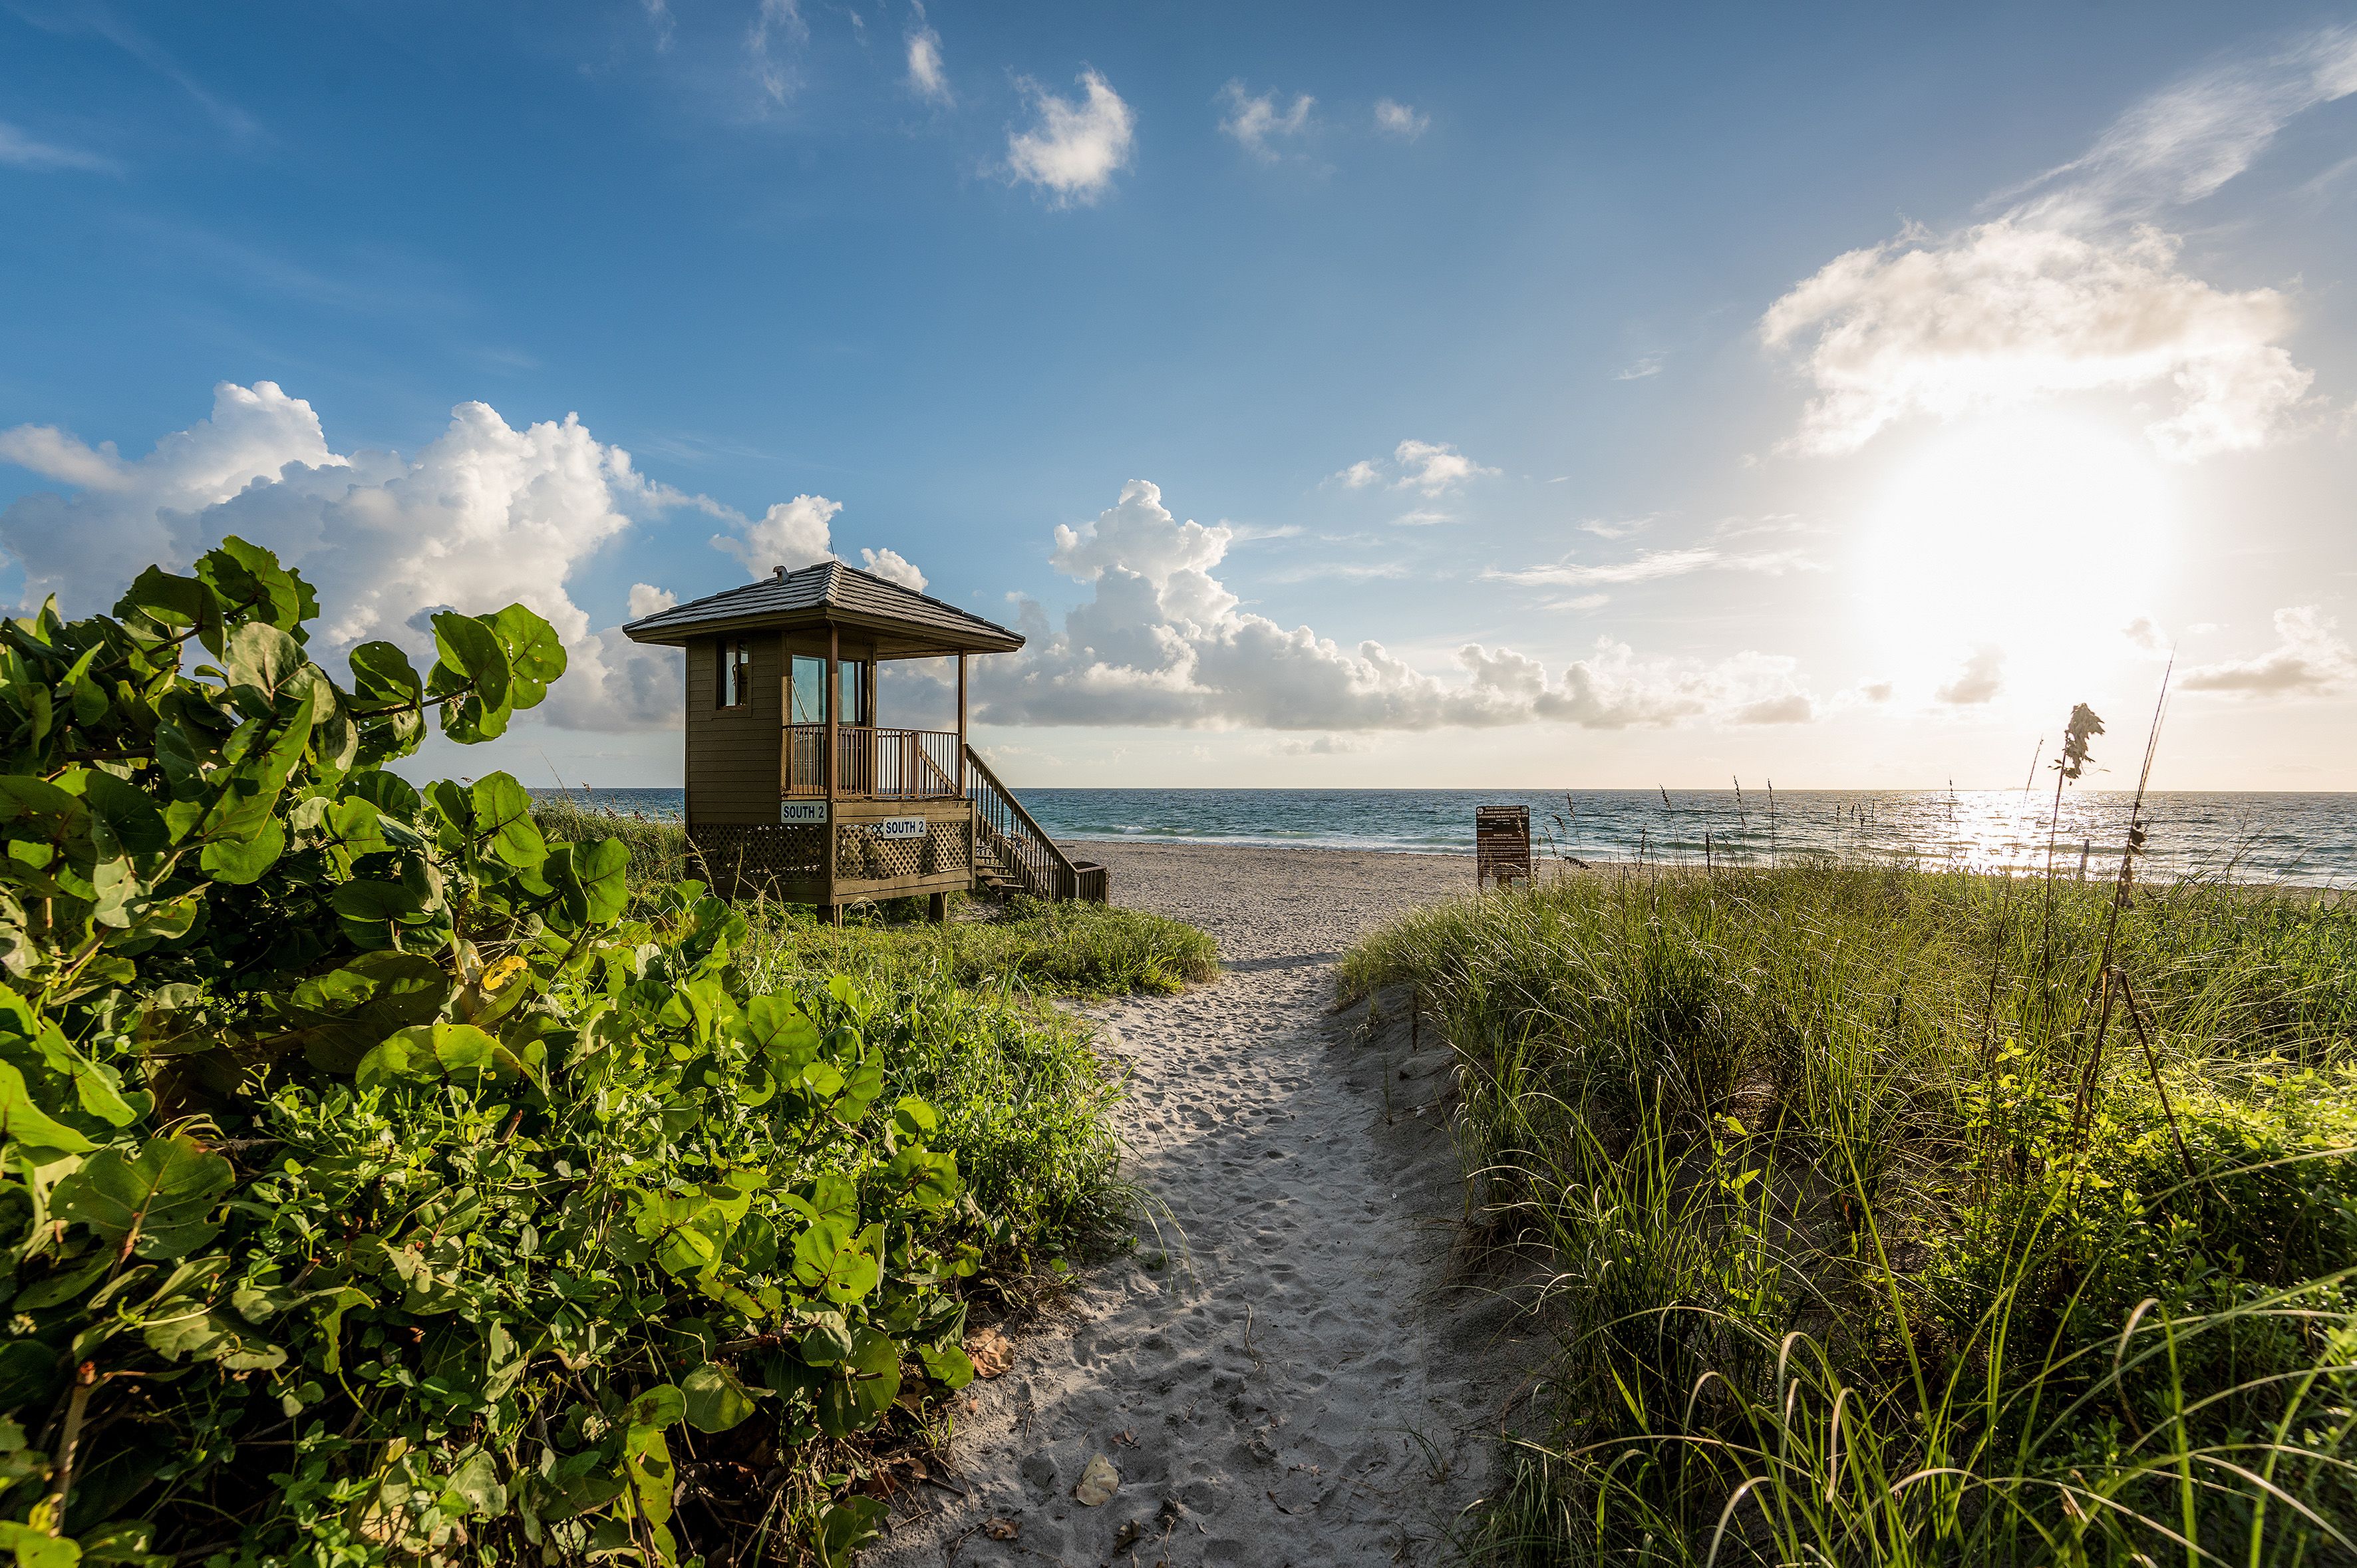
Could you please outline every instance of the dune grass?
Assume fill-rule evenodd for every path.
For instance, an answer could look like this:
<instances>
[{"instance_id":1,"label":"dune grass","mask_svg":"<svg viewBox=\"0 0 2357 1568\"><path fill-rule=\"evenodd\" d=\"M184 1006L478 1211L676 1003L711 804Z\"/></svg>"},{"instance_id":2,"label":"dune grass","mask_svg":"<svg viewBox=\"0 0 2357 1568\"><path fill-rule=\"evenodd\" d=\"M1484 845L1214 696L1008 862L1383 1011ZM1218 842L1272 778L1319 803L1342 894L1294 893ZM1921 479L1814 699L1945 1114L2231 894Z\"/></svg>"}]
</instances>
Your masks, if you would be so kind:
<instances>
[{"instance_id":1,"label":"dune grass","mask_svg":"<svg viewBox=\"0 0 2357 1568\"><path fill-rule=\"evenodd\" d=\"M1204 931L1164 917L1114 906L1047 901L1019 897L972 901L961 895L952 897L954 918L940 927L925 923L922 898L851 908L841 928L819 923L809 908L753 900L741 905L754 924L760 960L797 972L848 972L878 978L935 973L958 985L1004 986L1047 994L1097 997L1135 991L1174 992L1217 973L1216 943ZM678 823L598 811L567 799L537 804L534 819L552 841L619 836L630 850L630 878L636 887L704 875Z\"/></svg>"},{"instance_id":2,"label":"dune grass","mask_svg":"<svg viewBox=\"0 0 2357 1568\"><path fill-rule=\"evenodd\" d=\"M1580 876L1413 913L1367 937L1342 962L1346 992L1409 985L1464 1060L1459 1137L1480 1239L1544 1258L1550 1281L1533 1305L1561 1345L1539 1402L1544 1427L1512 1443L1501 1479L1464 1531L1477 1559L1515 1563L2310 1563L2352 1561L2357 1349L2357 904L2210 884L2142 889L2115 916L2109 886L1860 865L1811 866Z\"/></svg>"}]
</instances>

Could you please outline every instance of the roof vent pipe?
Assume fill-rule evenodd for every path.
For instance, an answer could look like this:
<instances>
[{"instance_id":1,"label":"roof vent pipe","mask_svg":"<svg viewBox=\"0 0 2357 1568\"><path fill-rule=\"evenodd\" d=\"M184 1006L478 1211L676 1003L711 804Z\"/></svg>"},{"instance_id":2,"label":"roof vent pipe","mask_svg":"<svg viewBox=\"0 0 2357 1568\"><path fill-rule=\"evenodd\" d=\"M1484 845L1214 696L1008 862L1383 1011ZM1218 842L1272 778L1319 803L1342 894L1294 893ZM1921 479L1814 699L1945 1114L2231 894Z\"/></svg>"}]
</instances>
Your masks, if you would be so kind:
<instances>
[{"instance_id":1,"label":"roof vent pipe","mask_svg":"<svg viewBox=\"0 0 2357 1568\"><path fill-rule=\"evenodd\" d=\"M773 567L773 575L775 579L782 581L787 575L786 567L781 564Z\"/></svg>"}]
</instances>

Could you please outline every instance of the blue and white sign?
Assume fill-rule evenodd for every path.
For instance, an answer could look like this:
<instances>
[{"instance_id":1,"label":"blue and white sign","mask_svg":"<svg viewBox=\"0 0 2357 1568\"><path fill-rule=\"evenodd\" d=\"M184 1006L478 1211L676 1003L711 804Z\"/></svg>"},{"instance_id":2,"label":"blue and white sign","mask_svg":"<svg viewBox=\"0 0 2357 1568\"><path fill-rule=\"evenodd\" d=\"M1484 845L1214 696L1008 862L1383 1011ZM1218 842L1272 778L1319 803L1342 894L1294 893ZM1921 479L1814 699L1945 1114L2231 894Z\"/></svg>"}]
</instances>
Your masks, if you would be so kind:
<instances>
[{"instance_id":1,"label":"blue and white sign","mask_svg":"<svg viewBox=\"0 0 2357 1568\"><path fill-rule=\"evenodd\" d=\"M827 820L827 806L825 801L799 801L791 800L781 802L780 822L784 824L823 825Z\"/></svg>"}]
</instances>

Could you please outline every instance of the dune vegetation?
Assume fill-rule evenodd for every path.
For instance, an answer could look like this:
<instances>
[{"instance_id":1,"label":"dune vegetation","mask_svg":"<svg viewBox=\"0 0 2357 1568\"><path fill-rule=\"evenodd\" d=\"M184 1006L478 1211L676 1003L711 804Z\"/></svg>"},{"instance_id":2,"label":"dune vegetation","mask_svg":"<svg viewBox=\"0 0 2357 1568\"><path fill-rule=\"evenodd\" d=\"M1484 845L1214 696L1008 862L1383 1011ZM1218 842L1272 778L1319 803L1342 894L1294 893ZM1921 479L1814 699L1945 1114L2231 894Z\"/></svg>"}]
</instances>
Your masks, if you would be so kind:
<instances>
[{"instance_id":1,"label":"dune vegetation","mask_svg":"<svg viewBox=\"0 0 2357 1568\"><path fill-rule=\"evenodd\" d=\"M1463 1540L1477 1561L1516 1563L2311 1563L2352 1561L2357 1519L2357 908L2341 897L2198 882L2148 887L1867 865L1818 864L1580 875L1409 914L1358 943L1341 965L1347 993L1404 986L1459 1054L1469 1242L1536 1266L1525 1303L1559 1347Z\"/></svg>"},{"instance_id":2,"label":"dune vegetation","mask_svg":"<svg viewBox=\"0 0 2357 1568\"><path fill-rule=\"evenodd\" d=\"M952 895L952 919L940 926L925 923L923 898L851 908L842 927L821 922L811 908L750 899L741 905L752 934L748 958L777 976L839 972L893 979L932 974L958 985L1046 994L1100 996L1136 991L1168 993L1210 979L1217 971L1216 943L1206 932L1165 917L1115 906L1042 900L1017 895L981 902ZM633 884L656 885L705 874L678 823L602 811L594 804L562 797L534 805L534 820L552 843L612 837L626 846Z\"/></svg>"},{"instance_id":3,"label":"dune vegetation","mask_svg":"<svg viewBox=\"0 0 2357 1568\"><path fill-rule=\"evenodd\" d=\"M844 1560L877 1527L894 1459L947 1433L947 1396L972 1378L967 1311L1043 1271L1124 1199L1106 1110L1119 1088L1077 1024L1038 993L1174 983L1208 961L1185 929L1104 913L1026 910L974 936L834 929L714 898L662 832L547 830L507 774L413 787L387 766L413 755L430 723L461 745L496 736L564 673L563 645L529 609L434 616L436 660L423 675L390 643L361 644L342 686L307 650L315 595L268 553L231 539L182 577L150 568L109 617L0 622L0 1240L8 1250L0 1347L0 1544L28 1568L89 1563L245 1565Z\"/></svg>"}]
</instances>

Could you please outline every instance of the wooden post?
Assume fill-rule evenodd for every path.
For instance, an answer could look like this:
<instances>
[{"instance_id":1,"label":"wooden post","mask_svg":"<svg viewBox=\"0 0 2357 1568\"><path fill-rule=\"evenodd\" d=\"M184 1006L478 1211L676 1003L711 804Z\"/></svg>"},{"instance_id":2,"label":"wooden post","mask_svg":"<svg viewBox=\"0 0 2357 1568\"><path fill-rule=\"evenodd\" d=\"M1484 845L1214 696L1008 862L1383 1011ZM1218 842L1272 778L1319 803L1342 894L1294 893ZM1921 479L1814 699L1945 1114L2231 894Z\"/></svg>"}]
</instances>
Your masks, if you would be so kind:
<instances>
[{"instance_id":1,"label":"wooden post","mask_svg":"<svg viewBox=\"0 0 2357 1568\"><path fill-rule=\"evenodd\" d=\"M838 794L839 745L839 630L830 623L824 705L825 727L825 752L823 774L827 801L826 818L822 846L826 917L832 924L840 924L842 908L836 897L838 845L835 805Z\"/></svg>"},{"instance_id":2,"label":"wooden post","mask_svg":"<svg viewBox=\"0 0 2357 1568\"><path fill-rule=\"evenodd\" d=\"M935 924L945 924L947 917L947 892L935 892L930 896L928 914L929 920Z\"/></svg>"},{"instance_id":3,"label":"wooden post","mask_svg":"<svg viewBox=\"0 0 2357 1568\"><path fill-rule=\"evenodd\" d=\"M964 798L968 792L965 758L967 729L967 677L968 655L962 651L956 657L957 751L956 768L957 791L960 797Z\"/></svg>"}]
</instances>

